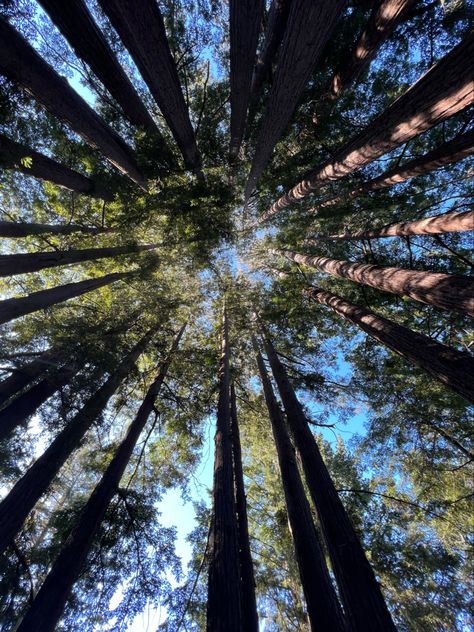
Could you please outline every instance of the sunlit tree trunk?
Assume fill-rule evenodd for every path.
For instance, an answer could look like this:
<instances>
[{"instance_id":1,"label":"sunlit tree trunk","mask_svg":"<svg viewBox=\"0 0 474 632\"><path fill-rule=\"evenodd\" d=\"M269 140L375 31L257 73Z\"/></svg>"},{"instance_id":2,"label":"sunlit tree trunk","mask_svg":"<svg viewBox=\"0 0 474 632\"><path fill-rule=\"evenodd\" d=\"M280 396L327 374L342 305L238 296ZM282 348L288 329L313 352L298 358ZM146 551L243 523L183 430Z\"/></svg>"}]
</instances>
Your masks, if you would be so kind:
<instances>
[{"instance_id":1,"label":"sunlit tree trunk","mask_svg":"<svg viewBox=\"0 0 474 632\"><path fill-rule=\"evenodd\" d=\"M89 226L84 226L76 224L52 224L30 223L0 221L0 237L13 238L19 238L33 235L44 234L63 234L65 235L80 232L87 234L96 234L113 232L117 229L109 228L105 228Z\"/></svg>"},{"instance_id":2,"label":"sunlit tree trunk","mask_svg":"<svg viewBox=\"0 0 474 632\"><path fill-rule=\"evenodd\" d=\"M62 356L61 352L50 349L42 353L36 358L30 362L14 369L11 375L0 382L0 406L2 406L9 398L18 393L41 376L47 373L51 367L55 367Z\"/></svg>"}]
</instances>

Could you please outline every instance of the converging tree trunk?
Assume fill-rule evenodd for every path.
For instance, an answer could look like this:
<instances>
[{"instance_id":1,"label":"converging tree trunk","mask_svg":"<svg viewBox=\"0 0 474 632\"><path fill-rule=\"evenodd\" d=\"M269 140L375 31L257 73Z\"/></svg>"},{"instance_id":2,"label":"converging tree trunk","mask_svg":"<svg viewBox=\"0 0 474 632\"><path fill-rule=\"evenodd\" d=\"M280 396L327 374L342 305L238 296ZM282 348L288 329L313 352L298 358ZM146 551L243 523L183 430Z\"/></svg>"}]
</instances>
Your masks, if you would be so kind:
<instances>
[{"instance_id":1,"label":"converging tree trunk","mask_svg":"<svg viewBox=\"0 0 474 632\"><path fill-rule=\"evenodd\" d=\"M337 632L346 630L344 618L327 568L323 549L314 524L310 508L299 472L294 449L287 430L285 421L279 407L262 357L255 339L253 341L259 372L277 451L280 472L288 515L289 527L295 549L295 554L307 608L311 631L325 630Z\"/></svg>"},{"instance_id":2,"label":"converging tree trunk","mask_svg":"<svg viewBox=\"0 0 474 632\"><path fill-rule=\"evenodd\" d=\"M139 185L145 187L146 183L136 164L132 150L102 118L72 89L67 80L60 77L50 65L46 63L19 33L5 19L0 19L0 73L21 86L48 110L52 114L68 124L82 139L92 147L99 150L109 161Z\"/></svg>"},{"instance_id":3,"label":"converging tree trunk","mask_svg":"<svg viewBox=\"0 0 474 632\"><path fill-rule=\"evenodd\" d=\"M336 490L334 484L323 460L300 403L289 380L285 369L279 358L265 329L261 326L265 348L287 417L288 421L302 464L309 490L318 514L323 534L333 567L345 612L351 629L357 632L376 632L396 630L371 566L367 559L359 538L354 529Z\"/></svg>"},{"instance_id":4,"label":"converging tree trunk","mask_svg":"<svg viewBox=\"0 0 474 632\"><path fill-rule=\"evenodd\" d=\"M168 368L185 328L184 324L175 338L169 354L160 367L156 378L149 388L141 405L122 442L82 511L76 524L66 540L51 569L25 615L17 630L26 632L34 628L45 632L54 631L64 609L68 597L85 561L111 501L117 490L122 477L138 440L155 406L155 402L167 373Z\"/></svg>"},{"instance_id":5,"label":"converging tree trunk","mask_svg":"<svg viewBox=\"0 0 474 632\"><path fill-rule=\"evenodd\" d=\"M130 372L138 358L144 350L156 332L156 327L149 331L134 347L95 393L86 402L82 408L56 437L44 453L40 456L6 496L0 504L0 555L5 550L22 526L26 518L41 496L45 493L67 459L79 445L87 431L105 408L108 402L118 387Z\"/></svg>"},{"instance_id":6,"label":"converging tree trunk","mask_svg":"<svg viewBox=\"0 0 474 632\"><path fill-rule=\"evenodd\" d=\"M65 235L80 232L93 235L103 233L113 232L117 229L88 226L84 226L76 224L50 224L14 222L0 221L0 237L13 238L19 238L33 235L46 234L63 234Z\"/></svg>"},{"instance_id":7,"label":"converging tree trunk","mask_svg":"<svg viewBox=\"0 0 474 632\"><path fill-rule=\"evenodd\" d=\"M231 410L231 430L235 488L235 501L237 514L240 567L240 579L242 622L242 629L246 632L258 632L259 628L257 607L255 591L255 580L250 545L247 511L247 507L242 462L241 446L234 381L232 380L230 386Z\"/></svg>"},{"instance_id":8,"label":"converging tree trunk","mask_svg":"<svg viewBox=\"0 0 474 632\"><path fill-rule=\"evenodd\" d=\"M63 355L59 350L49 349L30 362L14 369L9 377L0 381L0 407L11 397L25 388L41 376L45 375L52 367L56 367Z\"/></svg>"},{"instance_id":9,"label":"converging tree trunk","mask_svg":"<svg viewBox=\"0 0 474 632\"><path fill-rule=\"evenodd\" d=\"M387 292L403 296L444 309L455 311L474 317L474 280L466 276L410 270L392 267L383 267L370 264L353 263L348 261L342 261L329 258L303 255L289 250L272 250L273 254L281 255L288 259L340 278L343 278Z\"/></svg>"}]
</instances>

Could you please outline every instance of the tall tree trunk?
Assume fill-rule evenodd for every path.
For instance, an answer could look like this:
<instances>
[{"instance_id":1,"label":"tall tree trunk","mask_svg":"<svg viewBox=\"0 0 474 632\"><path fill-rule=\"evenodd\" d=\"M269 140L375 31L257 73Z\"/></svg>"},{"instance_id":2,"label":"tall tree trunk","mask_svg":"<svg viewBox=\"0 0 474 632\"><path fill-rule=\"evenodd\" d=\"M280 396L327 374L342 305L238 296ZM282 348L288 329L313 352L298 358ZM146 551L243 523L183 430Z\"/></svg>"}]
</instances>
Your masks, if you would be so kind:
<instances>
[{"instance_id":1,"label":"tall tree trunk","mask_svg":"<svg viewBox=\"0 0 474 632\"><path fill-rule=\"evenodd\" d=\"M240 579L242 622L242 629L246 632L258 632L259 628L257 607L255 591L255 582L249 535L246 498L242 462L240 435L238 422L235 387L232 379L230 386L231 416L231 426L233 461L234 469L235 497L238 525L238 534L240 565Z\"/></svg>"},{"instance_id":2,"label":"tall tree trunk","mask_svg":"<svg viewBox=\"0 0 474 632\"><path fill-rule=\"evenodd\" d=\"M40 356L28 363L14 369L11 375L0 382L0 406L2 406L8 399L22 390L41 376L47 373L52 366L57 366L58 361L61 359L63 354L57 350L50 349L40 354Z\"/></svg>"},{"instance_id":3,"label":"tall tree trunk","mask_svg":"<svg viewBox=\"0 0 474 632\"><path fill-rule=\"evenodd\" d=\"M45 632L54 631L64 609L68 597L80 573L111 500L117 492L119 484L137 442L153 409L173 355L177 348L186 325L183 325L175 339L169 354L160 367L157 377L151 385L133 421L129 427L126 435L83 509L75 526L67 538L51 569L17 629L18 632L39 629Z\"/></svg>"},{"instance_id":4,"label":"tall tree trunk","mask_svg":"<svg viewBox=\"0 0 474 632\"><path fill-rule=\"evenodd\" d=\"M19 33L5 19L0 19L0 73L20 85L48 110L52 114L68 124L82 139L92 147L99 150L111 163L143 188L147 183L138 169L131 149L71 87L67 81L58 75L50 65L46 63Z\"/></svg>"},{"instance_id":5,"label":"tall tree trunk","mask_svg":"<svg viewBox=\"0 0 474 632\"><path fill-rule=\"evenodd\" d=\"M24 315L37 311L82 295L89 292L122 279L130 277L136 274L136 271L129 272L111 273L98 278L85 280L31 293L24 297L7 299L0 302L0 324L5 323Z\"/></svg>"},{"instance_id":6,"label":"tall tree trunk","mask_svg":"<svg viewBox=\"0 0 474 632\"><path fill-rule=\"evenodd\" d=\"M253 67L255 63L256 53L263 11L263 0L230 0L229 6L230 20L230 98L231 110L230 133L230 159L234 160L238 157L240 148L245 131L248 107L249 106Z\"/></svg>"},{"instance_id":7,"label":"tall tree trunk","mask_svg":"<svg viewBox=\"0 0 474 632\"><path fill-rule=\"evenodd\" d=\"M460 44L436 64L416 82L386 110L372 121L366 128L339 149L331 159L319 166L303 180L277 200L259 220L260 223L307 196L325 183L339 179L361 168L376 159L461 111L474 102L474 93L472 89L472 77L474 73L474 31L471 31Z\"/></svg>"},{"instance_id":8,"label":"tall tree trunk","mask_svg":"<svg viewBox=\"0 0 474 632\"><path fill-rule=\"evenodd\" d=\"M156 326L149 331L134 347L103 384L86 402L82 408L59 434L45 451L14 486L0 504L0 555L21 528L24 521L39 499L46 491L67 459L78 446L86 433L98 416L105 408L109 400L133 367L138 358L144 350L157 330Z\"/></svg>"},{"instance_id":9,"label":"tall tree trunk","mask_svg":"<svg viewBox=\"0 0 474 632\"><path fill-rule=\"evenodd\" d=\"M474 280L466 276L410 270L392 267L383 267L370 264L353 263L348 261L341 261L324 257L315 257L304 255L288 250L274 250L272 254L278 254L296 262L313 268L336 277L343 278L387 292L403 296L444 309L450 310L469 315L474 317Z\"/></svg>"},{"instance_id":10,"label":"tall tree trunk","mask_svg":"<svg viewBox=\"0 0 474 632\"><path fill-rule=\"evenodd\" d=\"M224 307L223 313L221 354L219 370L220 378L215 440L215 453L213 487L213 503L209 543L209 559L207 617L207 632L242 632L242 616L240 600L240 573L237 517L235 509L231 433L230 386L230 351L228 337L227 309Z\"/></svg>"},{"instance_id":11,"label":"tall tree trunk","mask_svg":"<svg viewBox=\"0 0 474 632\"><path fill-rule=\"evenodd\" d=\"M346 512L323 460L300 403L290 383L284 367L280 361L269 337L263 329L264 345L280 394L295 443L300 456L309 490L318 514L323 534L331 560L346 615L352 629L356 632L377 632L395 630L394 625L374 573L366 557L360 541Z\"/></svg>"},{"instance_id":12,"label":"tall tree trunk","mask_svg":"<svg viewBox=\"0 0 474 632\"><path fill-rule=\"evenodd\" d=\"M326 564L324 553L313 520L310 508L299 472L294 449L287 431L286 424L275 397L271 383L262 357L255 340L253 340L261 382L274 436L288 516L290 531L294 544L297 562L312 632L319 630L342 631L346 628L342 613Z\"/></svg>"},{"instance_id":13,"label":"tall tree trunk","mask_svg":"<svg viewBox=\"0 0 474 632\"><path fill-rule=\"evenodd\" d=\"M25 273L38 271L42 269L74 264L85 261L92 261L105 258L109 258L131 253L152 250L157 248L159 244L143 245L132 244L123 246L84 249L80 250L53 251L47 252L25 253L6 255L0 255L0 277L12 276Z\"/></svg>"},{"instance_id":14,"label":"tall tree trunk","mask_svg":"<svg viewBox=\"0 0 474 632\"><path fill-rule=\"evenodd\" d=\"M306 295L314 301L332 308L335 312L356 325L370 336L421 368L437 380L450 388L474 404L474 358L471 354L451 348L432 339L376 314L369 309L361 307L317 287L313 287L305 291Z\"/></svg>"},{"instance_id":15,"label":"tall tree trunk","mask_svg":"<svg viewBox=\"0 0 474 632\"><path fill-rule=\"evenodd\" d=\"M199 170L201 166L201 159L197 146L186 103L181 88L178 73L169 45L161 12L155 0L99 0L99 4L107 15L136 64L138 69L160 109L182 153L187 167L191 169Z\"/></svg>"},{"instance_id":16,"label":"tall tree trunk","mask_svg":"<svg viewBox=\"0 0 474 632\"><path fill-rule=\"evenodd\" d=\"M55 184L61 187L83 194L109 201L114 200L114 194L95 182L90 178L34 150L23 144L14 141L0 133L0 168L15 169L26 175L30 175Z\"/></svg>"},{"instance_id":17,"label":"tall tree trunk","mask_svg":"<svg viewBox=\"0 0 474 632\"><path fill-rule=\"evenodd\" d=\"M272 155L274 149L289 123L303 91L320 56L335 26L345 4L345 0L292 0L286 28L281 47L277 69L260 130L253 160L245 191L245 199L249 198Z\"/></svg>"},{"instance_id":18,"label":"tall tree trunk","mask_svg":"<svg viewBox=\"0 0 474 632\"><path fill-rule=\"evenodd\" d=\"M14 222L0 221L0 237L13 238L19 238L32 235L45 234L71 234L76 232L80 232L93 235L103 233L113 232L117 229L109 228L104 228L88 226L84 226L76 224L50 224Z\"/></svg>"}]
</instances>

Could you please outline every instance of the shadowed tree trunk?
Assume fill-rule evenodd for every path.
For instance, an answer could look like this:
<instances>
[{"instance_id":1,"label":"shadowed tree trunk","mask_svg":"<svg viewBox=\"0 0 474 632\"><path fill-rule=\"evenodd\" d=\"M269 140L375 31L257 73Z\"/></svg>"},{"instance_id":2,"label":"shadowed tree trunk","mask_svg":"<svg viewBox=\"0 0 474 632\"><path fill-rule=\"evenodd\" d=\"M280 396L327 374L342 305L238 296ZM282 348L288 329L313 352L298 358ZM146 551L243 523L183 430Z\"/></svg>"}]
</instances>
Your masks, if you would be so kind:
<instances>
[{"instance_id":1,"label":"shadowed tree trunk","mask_svg":"<svg viewBox=\"0 0 474 632\"><path fill-rule=\"evenodd\" d=\"M388 319L378 315L366 308L361 307L316 287L312 287L305 291L305 295L314 301L331 308L338 314L347 320L353 323L374 339L391 349L425 371L437 380L452 389L470 402L474 403L474 357L467 352L451 348L424 335L413 331Z\"/></svg>"},{"instance_id":2,"label":"shadowed tree trunk","mask_svg":"<svg viewBox=\"0 0 474 632\"><path fill-rule=\"evenodd\" d=\"M50 158L20 143L11 140L0 133L0 168L17 170L26 175L30 175L55 184L59 186L85 195L100 198L106 201L112 201L114 197L113 192L109 191L86 176L65 166Z\"/></svg>"},{"instance_id":3,"label":"shadowed tree trunk","mask_svg":"<svg viewBox=\"0 0 474 632\"><path fill-rule=\"evenodd\" d=\"M474 31L471 31L460 44L436 64L416 82L386 110L372 121L368 126L337 151L331 159L319 166L288 192L278 199L258 221L264 221L294 203L306 197L313 191L324 184L341 178L357 170L464 109L474 102L474 92L472 88L472 77L474 73Z\"/></svg>"},{"instance_id":4,"label":"shadowed tree trunk","mask_svg":"<svg viewBox=\"0 0 474 632\"><path fill-rule=\"evenodd\" d=\"M403 296L444 309L450 310L469 315L474 317L474 280L467 276L411 270L342 261L329 258L303 255L289 250L273 250L271 253L283 256L288 259L337 277L343 278L387 292Z\"/></svg>"},{"instance_id":5,"label":"shadowed tree trunk","mask_svg":"<svg viewBox=\"0 0 474 632\"><path fill-rule=\"evenodd\" d=\"M67 538L59 554L39 591L27 611L16 632L26 632L34 628L45 632L54 631L63 611L68 597L86 559L112 498L117 492L119 484L137 442L155 405L156 400L166 375L171 359L177 348L185 328L185 324L176 336L169 354L161 366L156 378L150 387L139 409L124 438L98 484L95 488L80 515L77 523Z\"/></svg>"},{"instance_id":6,"label":"shadowed tree trunk","mask_svg":"<svg viewBox=\"0 0 474 632\"><path fill-rule=\"evenodd\" d=\"M0 302L0 324L4 323L30 313L37 311L82 295L89 292L122 279L130 277L136 274L136 271L129 272L111 273L98 278L85 280L31 293L24 297L7 299Z\"/></svg>"},{"instance_id":7,"label":"shadowed tree trunk","mask_svg":"<svg viewBox=\"0 0 474 632\"><path fill-rule=\"evenodd\" d=\"M155 0L99 0L99 4L107 15L136 64L142 76L160 109L183 155L187 168L200 171L201 161L189 115L188 108L183 95L175 62L171 53L161 12Z\"/></svg>"},{"instance_id":8,"label":"shadowed tree trunk","mask_svg":"<svg viewBox=\"0 0 474 632\"><path fill-rule=\"evenodd\" d=\"M14 369L11 375L0 382L0 407L11 397L33 382L48 371L51 367L55 367L64 354L59 351L50 349L42 353L39 357L28 363Z\"/></svg>"},{"instance_id":9,"label":"shadowed tree trunk","mask_svg":"<svg viewBox=\"0 0 474 632\"><path fill-rule=\"evenodd\" d=\"M259 628L257 607L255 591L255 580L250 545L247 512L247 507L242 462L240 435L238 422L235 387L232 379L230 386L231 410L231 426L233 461L234 469L235 497L238 525L238 534L240 565L240 579L242 622L242 629L246 632L258 632Z\"/></svg>"},{"instance_id":10,"label":"shadowed tree trunk","mask_svg":"<svg viewBox=\"0 0 474 632\"><path fill-rule=\"evenodd\" d=\"M271 341L261 324L265 348L287 417L288 421L302 464L309 490L318 514L323 534L336 578L345 612L351 628L355 632L376 632L396 630L377 581L360 542L336 490L333 482L323 460L302 408L290 383L284 367L280 361Z\"/></svg>"},{"instance_id":11,"label":"shadowed tree trunk","mask_svg":"<svg viewBox=\"0 0 474 632\"><path fill-rule=\"evenodd\" d=\"M288 515L289 527L295 549L295 553L312 632L323 630L334 632L346 630L342 612L327 568L323 550L314 524L310 508L299 472L294 449L287 430L285 421L279 407L262 357L254 338L253 344L256 355L259 372L277 451L280 472Z\"/></svg>"},{"instance_id":12,"label":"shadowed tree trunk","mask_svg":"<svg viewBox=\"0 0 474 632\"><path fill-rule=\"evenodd\" d=\"M3 19L0 19L0 73L21 86L48 110L52 114L68 124L82 139L92 147L99 150L109 161L139 185L145 188L146 182L138 169L131 149L105 122L71 87L67 81L58 75L50 65L46 63L19 33Z\"/></svg>"},{"instance_id":13,"label":"shadowed tree trunk","mask_svg":"<svg viewBox=\"0 0 474 632\"><path fill-rule=\"evenodd\" d=\"M231 110L230 133L230 159L235 160L238 156L245 130L248 108L250 100L250 94L253 68L255 63L257 45L263 11L263 0L230 0L229 6L230 20L230 98Z\"/></svg>"},{"instance_id":14,"label":"shadowed tree trunk","mask_svg":"<svg viewBox=\"0 0 474 632\"><path fill-rule=\"evenodd\" d=\"M83 226L76 224L53 224L29 223L0 221L0 237L15 238L19 238L32 235L45 234L71 234L77 232L81 232L87 234L99 234L104 233L113 232L117 229L111 228L104 228L87 226Z\"/></svg>"},{"instance_id":15,"label":"shadowed tree trunk","mask_svg":"<svg viewBox=\"0 0 474 632\"><path fill-rule=\"evenodd\" d=\"M156 332L157 328L153 328L141 339L96 392L86 402L81 409L53 441L43 454L34 463L7 495L0 504L0 554L5 550L22 526L24 521L39 499L46 491L67 459L79 445L87 431L105 408L108 402L120 384L126 377Z\"/></svg>"}]
</instances>

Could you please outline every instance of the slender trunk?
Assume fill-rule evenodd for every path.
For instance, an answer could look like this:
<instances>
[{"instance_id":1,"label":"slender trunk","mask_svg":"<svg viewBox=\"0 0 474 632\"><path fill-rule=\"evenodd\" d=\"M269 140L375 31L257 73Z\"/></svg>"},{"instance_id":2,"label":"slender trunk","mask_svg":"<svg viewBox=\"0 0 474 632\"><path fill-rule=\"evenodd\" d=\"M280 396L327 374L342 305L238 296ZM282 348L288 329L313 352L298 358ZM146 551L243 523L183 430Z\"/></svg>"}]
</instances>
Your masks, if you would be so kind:
<instances>
[{"instance_id":1,"label":"slender trunk","mask_svg":"<svg viewBox=\"0 0 474 632\"><path fill-rule=\"evenodd\" d=\"M175 62L171 53L161 12L155 0L99 0L99 4L107 15L136 64L138 69L160 109L182 153L187 167L191 169L200 170L201 159L197 146L186 103L181 88Z\"/></svg>"},{"instance_id":2,"label":"slender trunk","mask_svg":"<svg viewBox=\"0 0 474 632\"><path fill-rule=\"evenodd\" d=\"M247 506L243 473L241 447L234 382L232 379L230 387L231 415L231 426L233 461L234 468L235 498L238 526L238 534L240 565L240 579L242 622L242 629L246 632L258 632L259 628L257 607L255 591L255 580L250 545L247 512Z\"/></svg>"},{"instance_id":3,"label":"slender trunk","mask_svg":"<svg viewBox=\"0 0 474 632\"><path fill-rule=\"evenodd\" d=\"M312 632L319 630L341 631L346 629L341 609L327 568L323 549L318 536L298 468L294 449L289 436L283 416L277 403L265 365L255 340L253 341L262 385L274 436L288 516L290 532L294 543L296 559L307 607L308 615Z\"/></svg>"},{"instance_id":4,"label":"slender trunk","mask_svg":"<svg viewBox=\"0 0 474 632\"><path fill-rule=\"evenodd\" d=\"M105 258L109 258L131 253L152 250L157 248L158 244L144 245L137 245L133 244L123 246L85 249L81 250L52 251L48 252L25 253L6 255L0 255L0 278L20 274L31 272L35 272L43 269L73 264L85 261L92 261Z\"/></svg>"},{"instance_id":5,"label":"slender trunk","mask_svg":"<svg viewBox=\"0 0 474 632\"><path fill-rule=\"evenodd\" d=\"M250 100L250 93L257 46L263 11L263 0L230 0L229 6L230 18L230 98L231 110L230 133L230 159L235 160L238 156L245 130L248 108Z\"/></svg>"},{"instance_id":6,"label":"slender trunk","mask_svg":"<svg viewBox=\"0 0 474 632\"><path fill-rule=\"evenodd\" d=\"M454 349L378 315L368 309L361 307L318 288L310 288L304 293L314 301L332 308L335 312L356 325L370 336L421 368L437 380L450 388L474 404L474 385L472 377L474 373L474 357L467 352Z\"/></svg>"},{"instance_id":7,"label":"slender trunk","mask_svg":"<svg viewBox=\"0 0 474 632\"><path fill-rule=\"evenodd\" d=\"M41 376L47 373L51 366L56 366L63 354L56 350L51 349L44 352L37 358L27 364L23 365L18 368L15 368L10 376L0 382L0 406L2 406L8 399L22 390Z\"/></svg>"},{"instance_id":8,"label":"slender trunk","mask_svg":"<svg viewBox=\"0 0 474 632\"><path fill-rule=\"evenodd\" d=\"M245 197L248 199L271 157L273 151L289 123L318 59L334 28L345 4L345 0L321 0L317 3L312 0L292 0L274 79L267 106L264 115L245 191Z\"/></svg>"},{"instance_id":9,"label":"slender trunk","mask_svg":"<svg viewBox=\"0 0 474 632\"><path fill-rule=\"evenodd\" d=\"M280 251L274 250L272 254L278 254L296 262L313 268L336 277L343 278L387 292L403 296L407 296L415 300L441 308L469 315L474 317L474 280L467 276L411 270L392 267L383 267L370 264L353 263L348 261L341 261L324 257L314 257L300 254L288 250Z\"/></svg>"},{"instance_id":10,"label":"slender trunk","mask_svg":"<svg viewBox=\"0 0 474 632\"><path fill-rule=\"evenodd\" d=\"M302 408L290 383L284 367L280 361L268 336L265 331L263 337L266 351L280 394L295 443L300 456L309 490L318 514L322 530L338 585L345 612L352 629L356 632L375 632L396 630L382 594L379 585L359 539L346 512L323 460Z\"/></svg>"},{"instance_id":11,"label":"slender trunk","mask_svg":"<svg viewBox=\"0 0 474 632\"><path fill-rule=\"evenodd\" d=\"M94 279L87 279L83 281L58 286L45 290L34 292L24 297L7 299L0 302L0 324L5 323L24 315L37 311L82 295L89 292L122 279L130 277L136 274L135 270L130 272L113 273Z\"/></svg>"},{"instance_id":12,"label":"slender trunk","mask_svg":"<svg viewBox=\"0 0 474 632\"><path fill-rule=\"evenodd\" d=\"M20 85L48 110L52 114L66 123L87 143L92 147L99 150L109 161L139 185L145 187L146 183L137 166L131 149L71 87L67 81L58 75L50 65L46 63L19 33L4 19L0 19L0 73Z\"/></svg>"},{"instance_id":13,"label":"slender trunk","mask_svg":"<svg viewBox=\"0 0 474 632\"><path fill-rule=\"evenodd\" d=\"M259 221L264 221L297 201L301 200L324 184L341 178L359 169L380 157L466 108L474 102L474 92L472 88L472 77L474 73L474 31L471 31L462 42L428 71L386 110L372 121L368 126L336 152L335 156L311 172L307 177L277 200Z\"/></svg>"},{"instance_id":14,"label":"slender trunk","mask_svg":"<svg viewBox=\"0 0 474 632\"><path fill-rule=\"evenodd\" d=\"M185 324L176 336L169 354L160 367L157 377L151 385L139 409L124 438L98 484L95 488L80 515L77 523L67 538L59 554L39 591L27 611L20 625L17 629L18 632L39 629L45 632L54 631L64 609L68 597L78 577L110 503L118 488L121 479L137 442L153 409L173 355L177 348L185 328Z\"/></svg>"},{"instance_id":15,"label":"slender trunk","mask_svg":"<svg viewBox=\"0 0 474 632\"><path fill-rule=\"evenodd\" d=\"M228 337L227 311L224 307L223 318L222 351L219 370L220 380L216 427L213 491L213 504L209 544L209 563L207 613L207 632L242 632L242 617L240 601L240 581L238 529L235 509L231 433L230 390L230 353Z\"/></svg>"},{"instance_id":16,"label":"slender trunk","mask_svg":"<svg viewBox=\"0 0 474 632\"><path fill-rule=\"evenodd\" d=\"M102 233L115 232L114 228L104 228L88 226L84 226L76 224L52 224L29 223L0 221L0 237L13 238L19 238L32 235L45 234L71 234L76 232L80 232L93 235Z\"/></svg>"},{"instance_id":17,"label":"slender trunk","mask_svg":"<svg viewBox=\"0 0 474 632\"><path fill-rule=\"evenodd\" d=\"M103 187L90 178L34 150L23 144L13 141L0 133L0 168L15 169L26 175L30 175L55 184L61 187L83 194L109 201L114 200L114 194Z\"/></svg>"},{"instance_id":18,"label":"slender trunk","mask_svg":"<svg viewBox=\"0 0 474 632\"><path fill-rule=\"evenodd\" d=\"M124 359L96 392L86 402L80 411L56 437L44 453L40 456L6 496L0 504L0 553L2 553L21 528L28 515L39 499L46 491L67 459L79 445L88 430L106 406L108 402L120 384L127 376L155 333L156 327L147 333Z\"/></svg>"},{"instance_id":19,"label":"slender trunk","mask_svg":"<svg viewBox=\"0 0 474 632\"><path fill-rule=\"evenodd\" d=\"M474 461L474 452L471 451L463 446L462 444L443 428L435 424L428 420L423 420L420 424L426 425L432 429L433 431L441 436L449 443L466 456L469 460Z\"/></svg>"}]
</instances>

